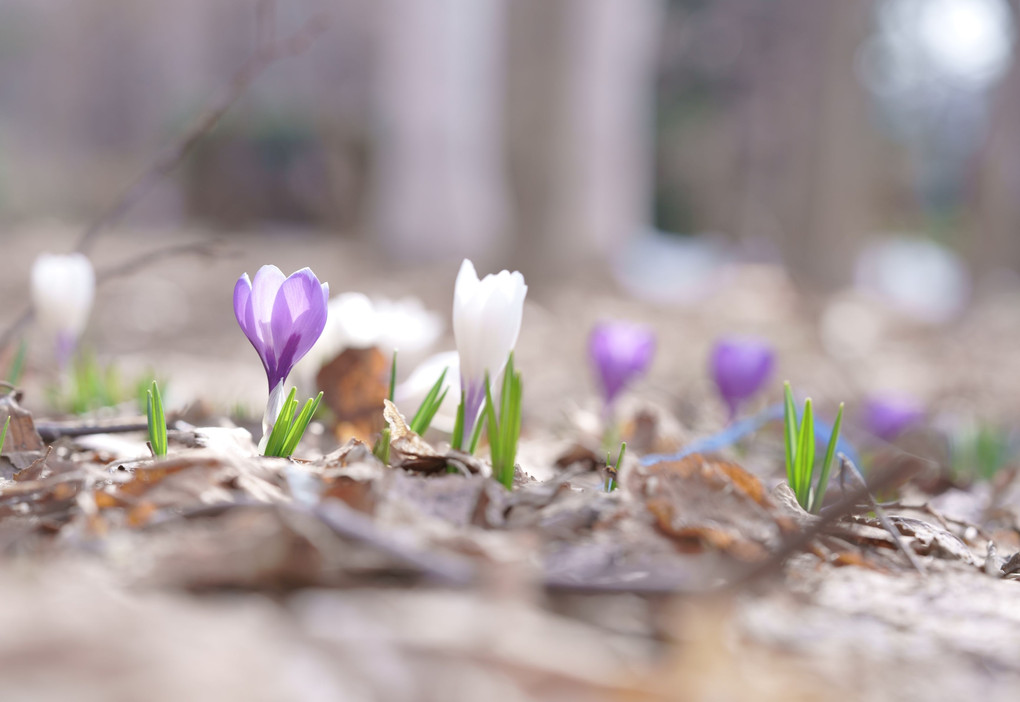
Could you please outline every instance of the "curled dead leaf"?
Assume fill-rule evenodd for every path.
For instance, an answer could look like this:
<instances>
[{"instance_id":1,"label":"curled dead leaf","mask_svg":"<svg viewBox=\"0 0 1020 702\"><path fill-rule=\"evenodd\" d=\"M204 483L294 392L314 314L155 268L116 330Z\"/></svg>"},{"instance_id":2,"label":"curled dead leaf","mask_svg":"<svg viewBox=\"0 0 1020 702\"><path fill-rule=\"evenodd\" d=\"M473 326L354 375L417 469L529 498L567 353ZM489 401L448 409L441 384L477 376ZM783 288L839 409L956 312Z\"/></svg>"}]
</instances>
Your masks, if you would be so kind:
<instances>
[{"instance_id":1,"label":"curled dead leaf","mask_svg":"<svg viewBox=\"0 0 1020 702\"><path fill-rule=\"evenodd\" d=\"M382 429L383 421L380 410L388 393L389 362L376 347L368 348L348 348L321 369L317 377L317 383L323 394L323 400L332 412L336 420L335 433L339 439L356 438L367 442Z\"/></svg>"}]
</instances>

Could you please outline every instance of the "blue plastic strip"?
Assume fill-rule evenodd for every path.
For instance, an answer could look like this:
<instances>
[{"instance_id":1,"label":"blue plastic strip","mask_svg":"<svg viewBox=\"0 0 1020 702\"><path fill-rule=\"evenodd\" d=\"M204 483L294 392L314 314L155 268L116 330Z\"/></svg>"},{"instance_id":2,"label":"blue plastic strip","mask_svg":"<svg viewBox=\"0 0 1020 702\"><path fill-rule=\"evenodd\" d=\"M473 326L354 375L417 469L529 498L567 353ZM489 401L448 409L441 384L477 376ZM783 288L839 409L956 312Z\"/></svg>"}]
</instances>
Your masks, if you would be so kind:
<instances>
[{"instance_id":1,"label":"blue plastic strip","mask_svg":"<svg viewBox=\"0 0 1020 702\"><path fill-rule=\"evenodd\" d=\"M651 454L641 458L641 465L648 466L667 461L677 461L694 454L715 452L731 446L746 437L757 432L768 423L783 420L784 407L781 403L768 407L754 416L734 422L718 433L695 441L674 454ZM816 414L814 422L816 440L823 445L827 445L832 432L832 425L819 419ZM846 454L854 463L859 464L856 452L850 443L841 435L837 442L837 451Z\"/></svg>"}]
</instances>

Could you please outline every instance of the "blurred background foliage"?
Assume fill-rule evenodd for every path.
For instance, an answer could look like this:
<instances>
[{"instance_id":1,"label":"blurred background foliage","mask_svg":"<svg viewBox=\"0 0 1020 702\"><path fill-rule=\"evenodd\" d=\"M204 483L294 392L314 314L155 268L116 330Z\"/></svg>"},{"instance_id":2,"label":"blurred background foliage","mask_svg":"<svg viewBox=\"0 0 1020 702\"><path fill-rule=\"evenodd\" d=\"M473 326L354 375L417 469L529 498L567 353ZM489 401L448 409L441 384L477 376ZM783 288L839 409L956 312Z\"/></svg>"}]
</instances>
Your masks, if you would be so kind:
<instances>
[{"instance_id":1,"label":"blurred background foliage","mask_svg":"<svg viewBox=\"0 0 1020 702\"><path fill-rule=\"evenodd\" d=\"M133 213L129 223L167 229L196 224L235 233L281 223L363 240L398 262L494 256L529 273L575 269L615 258L641 236L680 237L725 246L731 256L786 262L799 282L829 289L852 279L852 261L870 242L894 234L940 242L959 254L978 276L1020 270L1020 74L1014 49L1018 6L1003 0L299 0L274 5L261 0L0 0L0 224L54 216L74 221L91 218L165 145L174 141L265 37L287 33L318 12L329 16L330 28L306 55L272 66L181 170Z\"/></svg>"}]
</instances>

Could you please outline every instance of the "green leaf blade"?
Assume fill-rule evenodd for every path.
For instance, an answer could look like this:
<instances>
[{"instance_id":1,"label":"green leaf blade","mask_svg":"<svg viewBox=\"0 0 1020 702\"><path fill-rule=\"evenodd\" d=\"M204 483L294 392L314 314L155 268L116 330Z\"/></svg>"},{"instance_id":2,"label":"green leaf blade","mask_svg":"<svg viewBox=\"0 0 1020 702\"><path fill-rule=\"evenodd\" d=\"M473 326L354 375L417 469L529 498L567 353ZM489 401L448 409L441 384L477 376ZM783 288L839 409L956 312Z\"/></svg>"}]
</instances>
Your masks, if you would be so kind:
<instances>
[{"instance_id":1,"label":"green leaf blade","mask_svg":"<svg viewBox=\"0 0 1020 702\"><path fill-rule=\"evenodd\" d=\"M823 462L821 466L816 487L809 511L817 514L821 507L823 502L832 465L839 438L845 405L841 402L835 419Z\"/></svg>"}]
</instances>

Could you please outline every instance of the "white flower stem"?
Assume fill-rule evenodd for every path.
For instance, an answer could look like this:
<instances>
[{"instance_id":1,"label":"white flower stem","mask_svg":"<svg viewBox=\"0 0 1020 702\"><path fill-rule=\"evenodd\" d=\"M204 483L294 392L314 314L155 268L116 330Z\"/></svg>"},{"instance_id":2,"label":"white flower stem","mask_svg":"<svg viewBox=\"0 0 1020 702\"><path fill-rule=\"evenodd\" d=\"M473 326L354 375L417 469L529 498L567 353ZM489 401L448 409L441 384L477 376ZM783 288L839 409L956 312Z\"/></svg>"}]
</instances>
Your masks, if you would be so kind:
<instances>
[{"instance_id":1,"label":"white flower stem","mask_svg":"<svg viewBox=\"0 0 1020 702\"><path fill-rule=\"evenodd\" d=\"M264 452L270 435L284 403L286 396L284 390L284 382L282 379L272 390L269 395L263 421L263 435L259 445L259 453Z\"/></svg>"}]
</instances>

